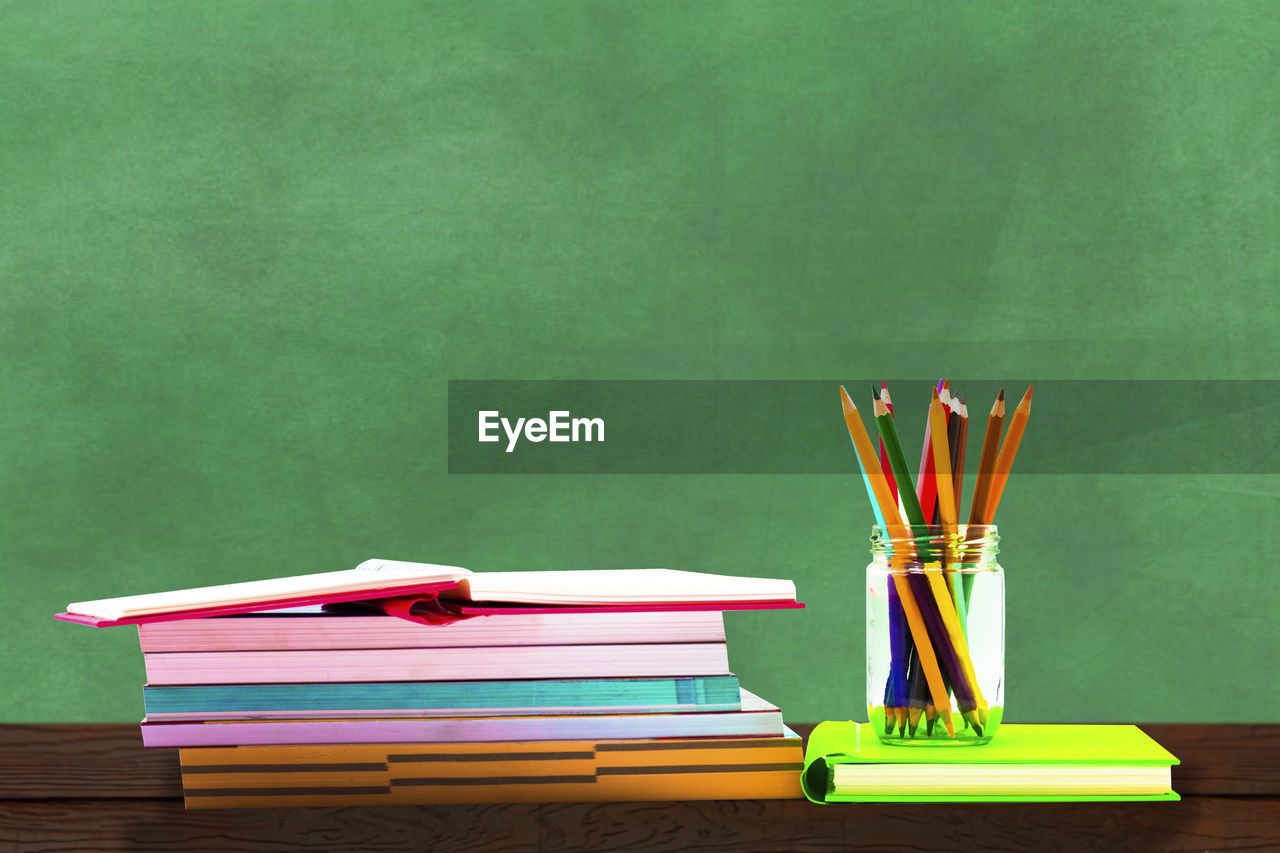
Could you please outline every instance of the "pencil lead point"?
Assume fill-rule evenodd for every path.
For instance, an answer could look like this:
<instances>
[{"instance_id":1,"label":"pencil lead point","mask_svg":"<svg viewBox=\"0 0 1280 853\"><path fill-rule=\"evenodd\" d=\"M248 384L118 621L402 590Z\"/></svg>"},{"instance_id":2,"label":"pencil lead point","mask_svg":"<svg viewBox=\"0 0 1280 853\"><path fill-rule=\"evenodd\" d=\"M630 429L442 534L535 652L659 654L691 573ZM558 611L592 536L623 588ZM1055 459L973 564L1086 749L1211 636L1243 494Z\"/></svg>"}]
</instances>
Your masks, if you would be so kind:
<instances>
[{"instance_id":1,"label":"pencil lead point","mask_svg":"<svg viewBox=\"0 0 1280 853\"><path fill-rule=\"evenodd\" d=\"M884 389L887 389L887 381L882 381L881 387Z\"/></svg>"},{"instance_id":2,"label":"pencil lead point","mask_svg":"<svg viewBox=\"0 0 1280 853\"><path fill-rule=\"evenodd\" d=\"M873 400L880 399L881 395L879 390L874 387L874 382L872 386L873 388L873 393L872 398Z\"/></svg>"},{"instance_id":3,"label":"pencil lead point","mask_svg":"<svg viewBox=\"0 0 1280 853\"><path fill-rule=\"evenodd\" d=\"M1003 388L999 391L997 399L999 401L1003 401L1004 399L1004 390Z\"/></svg>"}]
</instances>

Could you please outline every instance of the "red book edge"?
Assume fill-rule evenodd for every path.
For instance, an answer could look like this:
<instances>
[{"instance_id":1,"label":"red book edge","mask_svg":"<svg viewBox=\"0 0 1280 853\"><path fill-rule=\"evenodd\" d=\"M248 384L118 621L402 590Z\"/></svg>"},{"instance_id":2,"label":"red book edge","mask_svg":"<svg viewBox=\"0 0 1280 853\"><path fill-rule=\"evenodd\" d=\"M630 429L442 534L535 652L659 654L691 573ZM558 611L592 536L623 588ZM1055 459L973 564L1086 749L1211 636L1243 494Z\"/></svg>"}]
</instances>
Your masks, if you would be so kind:
<instances>
[{"instance_id":1,"label":"red book edge","mask_svg":"<svg viewBox=\"0 0 1280 853\"><path fill-rule=\"evenodd\" d=\"M439 593L456 588L457 584L451 581L378 590L375 598L367 591L308 596L282 600L125 618L117 621L66 613L55 614L55 619L95 627L108 627L249 613L285 607L360 601L369 601L377 604L389 615L423 624L444 624L475 616L519 614L650 612L804 609L804 603L791 600L755 601L653 602L633 602L605 605L531 605L441 600Z\"/></svg>"},{"instance_id":2,"label":"red book edge","mask_svg":"<svg viewBox=\"0 0 1280 853\"><path fill-rule=\"evenodd\" d=\"M381 589L319 594L267 601L123 618L116 620L66 613L55 614L55 619L95 627L106 627L249 613L280 608L376 599L407 595L429 595L433 597L440 592L457 587L457 581L442 581L431 583L420 583Z\"/></svg>"},{"instance_id":3,"label":"red book edge","mask_svg":"<svg viewBox=\"0 0 1280 853\"><path fill-rule=\"evenodd\" d=\"M792 600L758 601L651 602L633 602L603 605L578 604L562 605L532 605L515 603L450 601L437 599L425 608L417 608L417 613L401 617L433 624L477 616L495 616L519 614L539 615L548 614L713 611L787 609L803 609L805 604ZM388 610L393 616L402 614ZM418 619L419 614L426 618ZM411 605L404 609L410 611Z\"/></svg>"}]
</instances>

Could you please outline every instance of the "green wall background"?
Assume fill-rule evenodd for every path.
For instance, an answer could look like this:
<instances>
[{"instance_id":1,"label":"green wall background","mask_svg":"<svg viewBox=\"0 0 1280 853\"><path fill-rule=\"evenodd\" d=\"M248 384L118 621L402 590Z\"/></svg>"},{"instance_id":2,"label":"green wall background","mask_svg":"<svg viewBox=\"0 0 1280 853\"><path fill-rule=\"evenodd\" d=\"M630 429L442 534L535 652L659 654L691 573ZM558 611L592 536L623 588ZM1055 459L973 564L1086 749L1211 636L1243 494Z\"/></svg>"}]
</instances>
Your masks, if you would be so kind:
<instances>
[{"instance_id":1,"label":"green wall background","mask_svg":"<svg viewBox=\"0 0 1280 853\"><path fill-rule=\"evenodd\" d=\"M863 714L863 533L871 518L857 476L449 476L446 472L447 379L957 377L1277 379L1280 350L1280 89L1274 85L1280 22L1272 2L1166 3L482 3L166 2L7 2L0 5L0 348L0 573L0 720L137 720L143 671L134 631L81 629L50 618L70 600L347 567L373 555L507 570L651 565L796 578L807 611L730 615L731 657L744 682L799 722ZM1280 600L1269 555L1280 489L1276 476L1022 476L1010 483L1001 511L1008 590L1007 718L1022 721L1278 720L1276 617ZM844 429L834 407L813 414Z\"/></svg>"}]
</instances>

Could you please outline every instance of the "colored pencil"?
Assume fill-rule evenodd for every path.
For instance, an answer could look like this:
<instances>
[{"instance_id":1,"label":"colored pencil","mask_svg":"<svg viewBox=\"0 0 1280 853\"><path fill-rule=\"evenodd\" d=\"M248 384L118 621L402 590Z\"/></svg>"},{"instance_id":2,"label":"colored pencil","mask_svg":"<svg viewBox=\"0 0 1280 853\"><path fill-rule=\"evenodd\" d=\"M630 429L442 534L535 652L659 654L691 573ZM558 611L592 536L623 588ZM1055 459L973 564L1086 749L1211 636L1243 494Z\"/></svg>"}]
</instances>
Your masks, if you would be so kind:
<instances>
[{"instance_id":1,"label":"colored pencil","mask_svg":"<svg viewBox=\"0 0 1280 853\"><path fill-rule=\"evenodd\" d=\"M989 413L980 456L977 478L968 521L969 526L985 524L987 500L990 493L991 481L1000 446L1001 434L1005 415L1004 390L1001 389Z\"/></svg>"},{"instance_id":2,"label":"colored pencil","mask_svg":"<svg viewBox=\"0 0 1280 853\"><path fill-rule=\"evenodd\" d=\"M957 402L956 398L952 396L949 387L949 380L945 380L943 389L937 394L943 406L943 414L946 431L950 466L950 470L954 471L955 453L955 443L959 426L959 421L955 414ZM931 524L940 524L940 508L935 499L935 507L930 519ZM935 465L935 483L936 481L936 463ZM949 480L947 486L952 486Z\"/></svg>"},{"instance_id":3,"label":"colored pencil","mask_svg":"<svg viewBox=\"0 0 1280 853\"><path fill-rule=\"evenodd\" d=\"M878 469L869 479L874 500L882 505L878 514L887 521L887 532L892 541L905 545L905 554L902 547L893 548L894 586L913 638L926 644L926 651L915 654L914 659L923 671L930 693L945 700L948 694L946 683L929 639L928 620L920 605L929 606L927 599L918 604L906 573L905 566L916 558L914 542L897 514L897 507L886 489L887 479ZM870 449L870 442L855 405L842 386L842 405L847 426L864 472L869 468L875 469L875 456L864 452L863 442ZM883 405L877 398L875 402L877 413ZM928 596L925 588L918 593ZM896 689L901 692L900 680ZM895 695L895 701L903 701ZM954 736L953 727L948 727Z\"/></svg>"},{"instance_id":4,"label":"colored pencil","mask_svg":"<svg viewBox=\"0 0 1280 853\"><path fill-rule=\"evenodd\" d=\"M993 523L996 511L1006 484L1024 431L1029 417L1032 387L1029 387L1024 396L1015 409L997 458L992 478L990 491L985 512L985 524Z\"/></svg>"},{"instance_id":5,"label":"colored pencil","mask_svg":"<svg viewBox=\"0 0 1280 853\"><path fill-rule=\"evenodd\" d=\"M967 440L968 414L963 398L957 398L953 396L951 400L953 412L948 424L948 439L951 455L954 505L958 515L961 505L965 451L965 444ZM950 558L947 562L948 570L948 582L967 640L967 601L963 592L963 573L954 572L955 560Z\"/></svg>"},{"instance_id":6,"label":"colored pencil","mask_svg":"<svg viewBox=\"0 0 1280 853\"><path fill-rule=\"evenodd\" d=\"M977 527L986 524L986 505L999 448L1005 412L1004 391L1001 388L989 413L980 456L978 470L967 527L967 544L971 544L979 538L974 532ZM974 576L970 573L964 573L962 580L963 591L966 605L970 602Z\"/></svg>"},{"instance_id":7,"label":"colored pencil","mask_svg":"<svg viewBox=\"0 0 1280 853\"><path fill-rule=\"evenodd\" d=\"M957 424L954 441L952 445L952 464L954 503L958 513L961 505L968 425L968 411L963 397L957 399L953 397L953 414L949 424L949 430L952 423Z\"/></svg>"},{"instance_id":8,"label":"colored pencil","mask_svg":"<svg viewBox=\"0 0 1280 853\"><path fill-rule=\"evenodd\" d=\"M956 589L947 590L941 571L926 571L925 574L937 603L940 619L953 651L956 669L951 672L952 686L962 713L980 734L985 721L986 704L979 689L960 618L953 596L962 599L959 606L963 607L962 595L955 596ZM956 512L953 500L952 478L943 404L936 390L932 398L928 418L931 434L931 448L935 462L944 566L950 559L948 543L952 541L956 528Z\"/></svg>"},{"instance_id":9,"label":"colored pencil","mask_svg":"<svg viewBox=\"0 0 1280 853\"><path fill-rule=\"evenodd\" d=\"M985 704L973 690L972 666L960 632L956 615L938 569L907 572L916 601L920 603L920 611L938 660L954 694L962 715L980 734ZM935 699L934 706L940 711L950 707L949 701L941 703ZM943 713L944 720L950 723L950 713Z\"/></svg>"},{"instance_id":10,"label":"colored pencil","mask_svg":"<svg viewBox=\"0 0 1280 853\"><path fill-rule=\"evenodd\" d=\"M910 472L906 465L901 443L894 423L882 401L876 401L874 407L875 417L880 434L885 445L892 471L899 482L910 482ZM926 528L927 524L917 493L907 489L899 489L899 495L905 514L905 520L911 528ZM916 545L921 561L930 559L927 542L916 541ZM909 536L916 535L912 531Z\"/></svg>"},{"instance_id":11,"label":"colored pencil","mask_svg":"<svg viewBox=\"0 0 1280 853\"><path fill-rule=\"evenodd\" d=\"M886 733L891 732L895 722L900 734L906 733L909 718L908 709L911 693L909 671L914 658L914 645L905 626L905 617L895 584L890 584L887 588L891 658L890 672L886 682ZM895 505L897 500L897 487L889 466L883 440L879 440L880 465L886 476ZM885 405L892 417L893 407L887 383L883 381L878 393L873 384L873 401L878 397ZM882 530L888 531L881 521ZM875 515L880 518L881 514L878 510ZM925 695L922 685L920 695Z\"/></svg>"},{"instance_id":12,"label":"colored pencil","mask_svg":"<svg viewBox=\"0 0 1280 853\"><path fill-rule=\"evenodd\" d=\"M896 505L892 500L883 471L875 464L875 453L858 411L842 386L841 395L845 421L864 471L868 471L874 499L879 502L893 542L902 544L909 554L901 554L898 547L892 548L894 561L899 567L905 558L910 559L916 549L909 533L898 518ZM934 655L922 614L916 599L903 571L893 571L893 579L935 704L941 707L949 707L949 701L937 659ZM883 420L890 420L883 402L878 399L874 402L877 421L884 436ZM887 436L886 443L892 465L895 444L897 456L901 458L901 448L894 430L891 444ZM946 721L949 734L954 738L954 727L948 715ZM909 476L904 479L899 476L899 482L910 482ZM909 494L909 490L902 489L899 494ZM891 420L888 427L892 431Z\"/></svg>"},{"instance_id":13,"label":"colored pencil","mask_svg":"<svg viewBox=\"0 0 1280 853\"><path fill-rule=\"evenodd\" d=\"M931 524L936 506L936 481L934 476L933 461L930 450L930 435L929 426L926 420L921 457L916 483L916 497L921 509L922 524ZM945 380L939 379L935 393L943 391Z\"/></svg>"},{"instance_id":14,"label":"colored pencil","mask_svg":"<svg viewBox=\"0 0 1280 853\"><path fill-rule=\"evenodd\" d=\"M886 681L883 700L885 714L886 734L892 733L895 724L905 729L906 715L905 709L907 677L906 672L909 656L901 604L894 585L887 585L887 600L889 612L890 656L890 670ZM857 461L878 525L887 537L889 529L860 455ZM877 394L873 386L873 398Z\"/></svg>"},{"instance_id":15,"label":"colored pencil","mask_svg":"<svg viewBox=\"0 0 1280 853\"><path fill-rule=\"evenodd\" d=\"M943 402L939 394L935 391L932 396L928 417L928 424L930 428L930 448L934 461L935 483L941 528L944 544L954 532L956 521L956 508L954 502L954 485L951 470L951 454L949 443L947 416L947 407Z\"/></svg>"},{"instance_id":16,"label":"colored pencil","mask_svg":"<svg viewBox=\"0 0 1280 853\"><path fill-rule=\"evenodd\" d=\"M923 652L918 651L910 660L908 669L909 715L910 731L914 734L922 709L927 720L929 734L933 729L937 708L949 708L949 702L941 703L928 701L933 686L926 683L922 669ZM878 429L890 463L890 467L899 483L910 483L911 479L893 419L883 401L878 401L874 408ZM920 503L920 495L934 479L930 477L917 479L915 492L909 488L899 489L899 506L905 518L912 527L923 527L927 525ZM935 609L926 583L914 573L909 573L908 580L922 612ZM931 464L927 421L921 472L926 463ZM945 655L931 643L926 652L945 662ZM944 695L951 693L945 665L940 674L943 681ZM953 731L949 714L945 714L949 731ZM928 559L927 553L919 553L920 560Z\"/></svg>"},{"instance_id":17,"label":"colored pencil","mask_svg":"<svg viewBox=\"0 0 1280 853\"><path fill-rule=\"evenodd\" d=\"M883 442L880 439L879 448L879 460L888 480L890 492L895 502L898 498L898 489L896 481L891 472ZM882 381L882 386L878 395L892 416L894 410L887 383ZM873 392L873 399L877 396Z\"/></svg>"}]
</instances>

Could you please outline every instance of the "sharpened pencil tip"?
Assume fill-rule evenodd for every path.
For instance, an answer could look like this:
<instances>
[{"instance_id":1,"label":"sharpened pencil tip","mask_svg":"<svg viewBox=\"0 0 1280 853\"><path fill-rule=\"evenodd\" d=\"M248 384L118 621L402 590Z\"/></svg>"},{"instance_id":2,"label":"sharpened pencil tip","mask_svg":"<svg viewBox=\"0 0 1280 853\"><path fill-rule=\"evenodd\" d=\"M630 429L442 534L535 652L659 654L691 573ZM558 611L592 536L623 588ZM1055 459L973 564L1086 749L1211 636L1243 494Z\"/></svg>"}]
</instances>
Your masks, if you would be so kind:
<instances>
[{"instance_id":1,"label":"sharpened pencil tip","mask_svg":"<svg viewBox=\"0 0 1280 853\"><path fill-rule=\"evenodd\" d=\"M872 398L873 400L880 399L881 395L879 390L875 388L874 383L873 384L873 393Z\"/></svg>"},{"instance_id":2,"label":"sharpened pencil tip","mask_svg":"<svg viewBox=\"0 0 1280 853\"><path fill-rule=\"evenodd\" d=\"M999 392L997 398L998 401L1003 401L1004 399L1004 389L1002 388Z\"/></svg>"},{"instance_id":3,"label":"sharpened pencil tip","mask_svg":"<svg viewBox=\"0 0 1280 853\"><path fill-rule=\"evenodd\" d=\"M841 398L843 410L847 413L854 411L856 411L856 407L847 392L844 386L842 384L840 387Z\"/></svg>"},{"instance_id":4,"label":"sharpened pencil tip","mask_svg":"<svg viewBox=\"0 0 1280 853\"><path fill-rule=\"evenodd\" d=\"M882 384L881 385L882 389L887 389L887 381L882 380Z\"/></svg>"}]
</instances>

